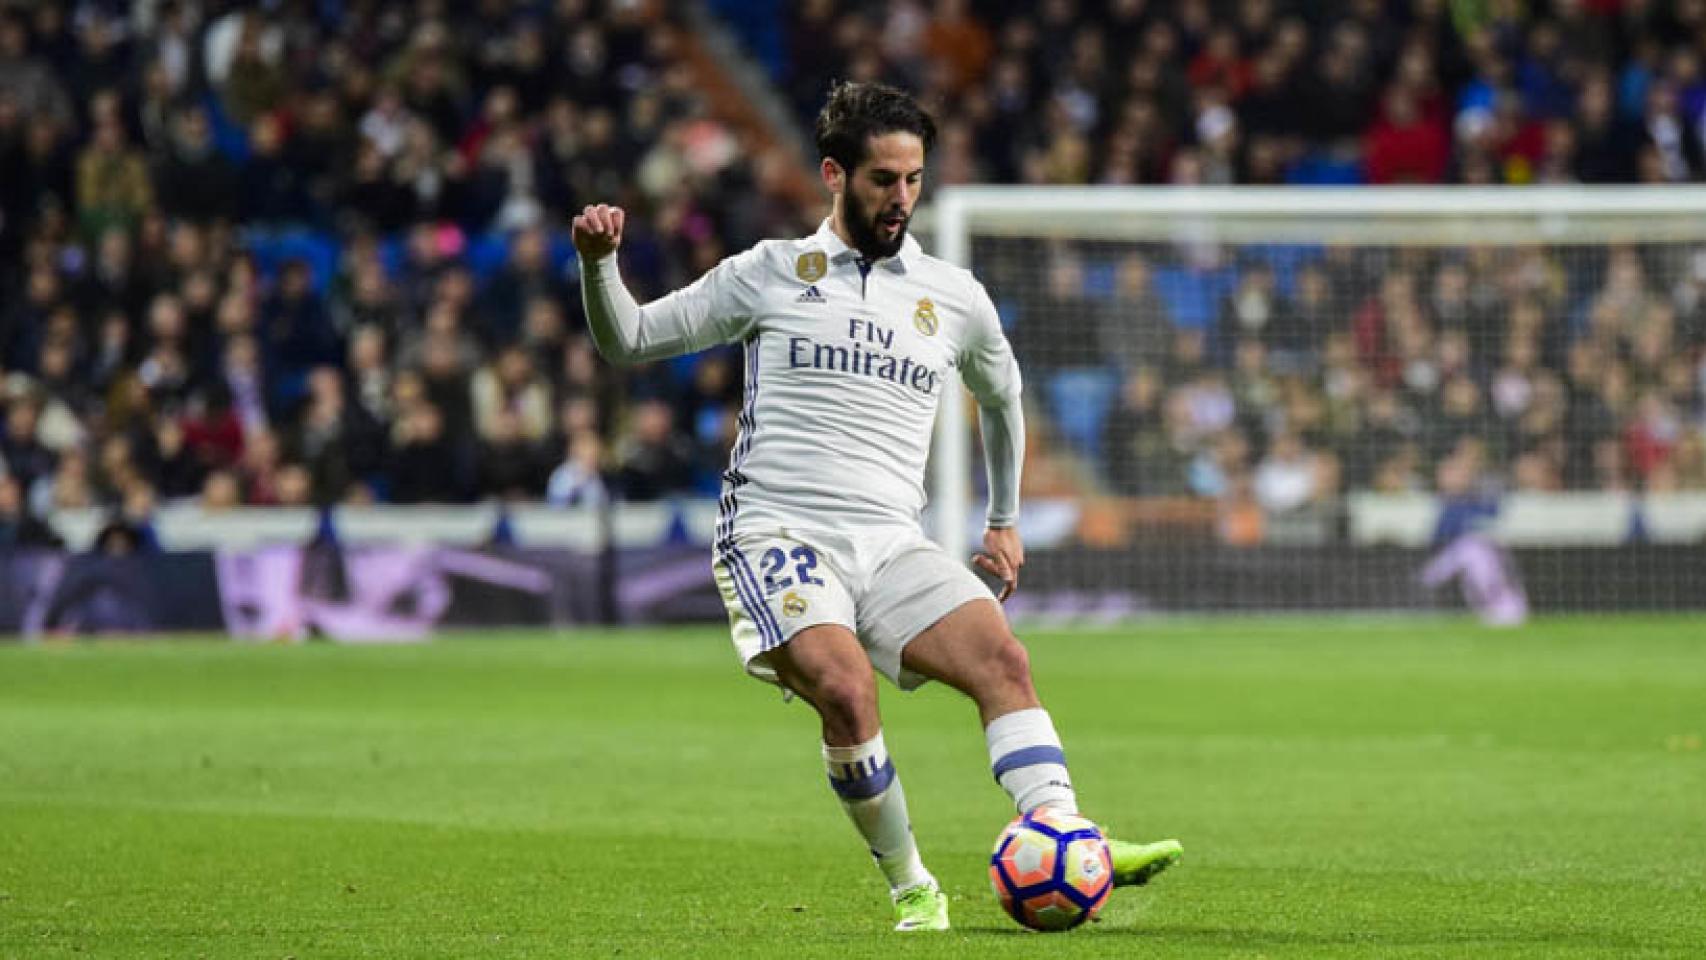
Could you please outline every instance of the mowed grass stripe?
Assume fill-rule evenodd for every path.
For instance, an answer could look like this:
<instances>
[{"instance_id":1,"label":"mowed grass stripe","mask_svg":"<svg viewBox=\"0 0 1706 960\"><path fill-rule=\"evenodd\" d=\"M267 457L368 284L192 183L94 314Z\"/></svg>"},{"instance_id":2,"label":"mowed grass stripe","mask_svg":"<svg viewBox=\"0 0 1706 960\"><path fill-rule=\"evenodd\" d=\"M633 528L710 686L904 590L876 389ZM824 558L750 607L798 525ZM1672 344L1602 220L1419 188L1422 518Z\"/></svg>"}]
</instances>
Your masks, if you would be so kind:
<instances>
[{"instance_id":1,"label":"mowed grass stripe","mask_svg":"<svg viewBox=\"0 0 1706 960\"><path fill-rule=\"evenodd\" d=\"M1187 864L1148 890L1119 892L1102 925L1045 941L1019 931L996 910L983 874L987 844L1008 815L969 706L946 690L884 694L888 733L927 859L955 897L955 933L918 942L889 936L881 883L823 783L810 712L743 678L718 630L465 637L415 648L249 647L201 641L0 649L0 957L1063 956L1697 956L1706 940L1706 748L1706 642L1687 618L1560 620L1499 632L1452 620L1361 622L1282 620L1159 622L1120 631L1028 631L1040 684L1063 732L1086 809L1130 835L1180 835Z\"/></svg>"}]
</instances>

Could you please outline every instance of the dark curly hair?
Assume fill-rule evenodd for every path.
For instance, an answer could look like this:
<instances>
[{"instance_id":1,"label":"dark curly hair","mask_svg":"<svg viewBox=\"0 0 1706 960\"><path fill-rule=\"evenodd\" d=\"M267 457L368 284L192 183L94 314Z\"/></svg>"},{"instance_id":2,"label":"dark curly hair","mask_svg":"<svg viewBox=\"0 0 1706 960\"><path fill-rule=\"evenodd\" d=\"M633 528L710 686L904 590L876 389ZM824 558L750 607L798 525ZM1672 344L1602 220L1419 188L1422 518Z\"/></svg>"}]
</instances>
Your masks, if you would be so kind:
<instances>
[{"instance_id":1,"label":"dark curly hair","mask_svg":"<svg viewBox=\"0 0 1706 960\"><path fill-rule=\"evenodd\" d=\"M870 138L894 132L907 132L918 136L928 156L937 135L934 119L908 93L881 83L849 82L836 83L816 120L815 135L820 156L833 159L850 173L866 156Z\"/></svg>"}]
</instances>

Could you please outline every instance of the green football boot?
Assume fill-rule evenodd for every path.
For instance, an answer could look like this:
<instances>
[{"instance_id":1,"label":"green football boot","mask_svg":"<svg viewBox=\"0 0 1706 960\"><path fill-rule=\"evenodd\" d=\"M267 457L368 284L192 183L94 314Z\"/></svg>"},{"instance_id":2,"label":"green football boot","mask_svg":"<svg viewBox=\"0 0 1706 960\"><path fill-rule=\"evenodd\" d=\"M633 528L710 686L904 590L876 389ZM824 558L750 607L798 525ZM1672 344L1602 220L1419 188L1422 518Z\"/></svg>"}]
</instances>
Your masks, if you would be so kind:
<instances>
[{"instance_id":1,"label":"green football boot","mask_svg":"<svg viewBox=\"0 0 1706 960\"><path fill-rule=\"evenodd\" d=\"M1177 839L1162 840L1150 843L1136 843L1108 838L1107 842L1113 866L1113 882L1115 886L1134 886L1146 884L1157 875L1180 861L1182 857L1182 846Z\"/></svg>"},{"instance_id":2,"label":"green football boot","mask_svg":"<svg viewBox=\"0 0 1706 960\"><path fill-rule=\"evenodd\" d=\"M950 926L948 914L948 898L934 881L909 887L894 895L894 905L897 922L894 929L901 932L949 930Z\"/></svg>"}]
</instances>

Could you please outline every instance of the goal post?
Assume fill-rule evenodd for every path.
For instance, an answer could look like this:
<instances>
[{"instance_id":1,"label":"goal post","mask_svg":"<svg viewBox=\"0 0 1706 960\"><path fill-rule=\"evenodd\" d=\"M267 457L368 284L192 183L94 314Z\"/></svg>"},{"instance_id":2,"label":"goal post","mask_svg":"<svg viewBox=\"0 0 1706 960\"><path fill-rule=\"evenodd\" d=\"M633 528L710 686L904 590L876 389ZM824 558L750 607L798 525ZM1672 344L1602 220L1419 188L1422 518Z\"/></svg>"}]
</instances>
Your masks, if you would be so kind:
<instances>
[{"instance_id":1,"label":"goal post","mask_svg":"<svg viewBox=\"0 0 1706 960\"><path fill-rule=\"evenodd\" d=\"M1485 599L1501 563L1542 609L1704 606L1706 529L1706 187L1184 188L958 186L940 189L923 225L940 257L973 270L992 293L1025 375L1030 440L1024 530L1037 573L1063 609L1149 610L1448 609ZM974 548L984 493L971 408L957 389L943 405L931 467L931 528L956 553ZM1442 559L1444 548L1467 534L1486 554Z\"/></svg>"}]
</instances>

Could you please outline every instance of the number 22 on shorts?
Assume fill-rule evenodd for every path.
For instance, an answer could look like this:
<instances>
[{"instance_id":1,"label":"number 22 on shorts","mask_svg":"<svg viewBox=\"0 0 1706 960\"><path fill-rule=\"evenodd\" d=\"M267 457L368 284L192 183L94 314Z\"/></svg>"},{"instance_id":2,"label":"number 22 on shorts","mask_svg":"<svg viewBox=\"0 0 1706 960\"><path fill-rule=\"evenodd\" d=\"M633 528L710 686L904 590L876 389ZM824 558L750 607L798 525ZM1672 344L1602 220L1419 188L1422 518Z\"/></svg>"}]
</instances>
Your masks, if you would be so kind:
<instances>
[{"instance_id":1,"label":"number 22 on shorts","mask_svg":"<svg viewBox=\"0 0 1706 960\"><path fill-rule=\"evenodd\" d=\"M800 544L786 553L782 548L773 547L764 554L760 562L766 596L796 584L822 586L825 582L811 574L820 562L813 548ZM793 577L781 574L790 559L794 560Z\"/></svg>"}]
</instances>

